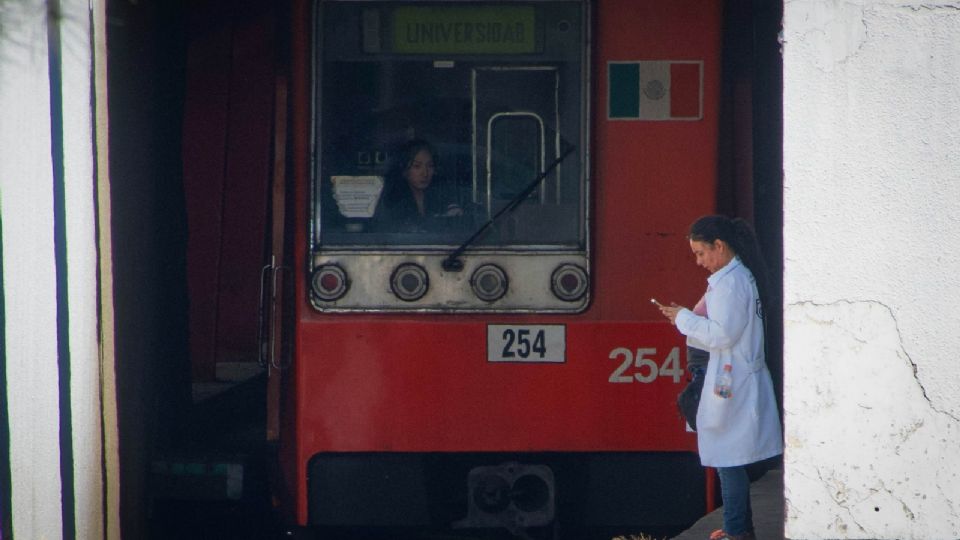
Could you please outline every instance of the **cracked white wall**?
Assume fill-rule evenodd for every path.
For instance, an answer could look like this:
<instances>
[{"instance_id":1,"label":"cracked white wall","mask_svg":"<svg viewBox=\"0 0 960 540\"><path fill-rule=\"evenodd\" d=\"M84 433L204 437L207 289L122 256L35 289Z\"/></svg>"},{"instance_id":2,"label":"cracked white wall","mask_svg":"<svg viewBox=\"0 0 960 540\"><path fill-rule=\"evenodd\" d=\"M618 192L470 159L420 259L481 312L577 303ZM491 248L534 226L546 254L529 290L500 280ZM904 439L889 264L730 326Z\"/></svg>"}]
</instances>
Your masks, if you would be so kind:
<instances>
[{"instance_id":1,"label":"cracked white wall","mask_svg":"<svg viewBox=\"0 0 960 540\"><path fill-rule=\"evenodd\" d=\"M784 5L784 58L785 438L786 537L791 538L960 539L960 275L960 2L852 1L787 0Z\"/></svg>"}]
</instances>

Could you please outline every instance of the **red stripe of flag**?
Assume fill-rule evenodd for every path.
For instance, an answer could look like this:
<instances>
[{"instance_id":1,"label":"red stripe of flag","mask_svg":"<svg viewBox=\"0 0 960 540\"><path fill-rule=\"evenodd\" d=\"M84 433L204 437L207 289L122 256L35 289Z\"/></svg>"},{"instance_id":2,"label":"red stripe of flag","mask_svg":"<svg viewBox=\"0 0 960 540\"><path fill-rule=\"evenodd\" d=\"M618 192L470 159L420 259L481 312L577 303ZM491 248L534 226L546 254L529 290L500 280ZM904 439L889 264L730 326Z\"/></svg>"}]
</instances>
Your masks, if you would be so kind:
<instances>
[{"instance_id":1,"label":"red stripe of flag","mask_svg":"<svg viewBox=\"0 0 960 540\"><path fill-rule=\"evenodd\" d=\"M670 67L670 118L697 118L701 117L700 102L700 90L701 82L700 63L672 63Z\"/></svg>"}]
</instances>

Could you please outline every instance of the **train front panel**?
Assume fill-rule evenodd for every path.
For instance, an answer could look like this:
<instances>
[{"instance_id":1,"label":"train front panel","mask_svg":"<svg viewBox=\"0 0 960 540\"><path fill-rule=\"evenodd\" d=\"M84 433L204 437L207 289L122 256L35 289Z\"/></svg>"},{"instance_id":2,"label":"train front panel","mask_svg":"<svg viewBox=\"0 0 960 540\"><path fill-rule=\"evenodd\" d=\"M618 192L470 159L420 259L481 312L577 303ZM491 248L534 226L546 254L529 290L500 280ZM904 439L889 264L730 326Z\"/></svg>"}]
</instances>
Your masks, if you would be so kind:
<instances>
[{"instance_id":1,"label":"train front panel","mask_svg":"<svg viewBox=\"0 0 960 540\"><path fill-rule=\"evenodd\" d=\"M696 2L601 1L373 2L330 0L296 4L293 14L310 20L294 38L293 112L294 228L289 366L284 373L281 453L288 497L303 525L524 529L562 523L575 527L670 526L691 522L705 511L704 475L695 453L695 438L677 412L675 398L687 379L685 342L648 301L651 296L690 304L702 293L703 279L691 262L684 235L689 220L715 208L721 8ZM433 166L429 186L440 210L411 212L401 204L413 189L406 150L412 142L427 150Z\"/></svg>"}]
</instances>

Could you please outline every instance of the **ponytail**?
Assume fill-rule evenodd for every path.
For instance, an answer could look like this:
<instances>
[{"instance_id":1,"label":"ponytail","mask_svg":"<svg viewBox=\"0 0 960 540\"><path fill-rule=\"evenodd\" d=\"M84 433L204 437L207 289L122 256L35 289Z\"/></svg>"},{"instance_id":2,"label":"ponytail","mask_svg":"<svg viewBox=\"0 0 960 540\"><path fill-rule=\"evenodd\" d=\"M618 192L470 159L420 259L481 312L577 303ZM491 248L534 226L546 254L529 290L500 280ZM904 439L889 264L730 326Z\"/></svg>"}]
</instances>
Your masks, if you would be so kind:
<instances>
[{"instance_id":1,"label":"ponytail","mask_svg":"<svg viewBox=\"0 0 960 540\"><path fill-rule=\"evenodd\" d=\"M688 239L712 244L715 240L721 240L727 243L754 277L763 308L770 306L768 270L762 255L756 235L750 224L742 218L730 218L719 215L712 215L699 218L691 225Z\"/></svg>"},{"instance_id":2,"label":"ponytail","mask_svg":"<svg viewBox=\"0 0 960 540\"><path fill-rule=\"evenodd\" d=\"M750 224L742 218L733 218L733 223L736 241L734 249L744 264L752 273L756 282L762 306L767 308L770 298L768 268L762 255L756 235Z\"/></svg>"}]
</instances>

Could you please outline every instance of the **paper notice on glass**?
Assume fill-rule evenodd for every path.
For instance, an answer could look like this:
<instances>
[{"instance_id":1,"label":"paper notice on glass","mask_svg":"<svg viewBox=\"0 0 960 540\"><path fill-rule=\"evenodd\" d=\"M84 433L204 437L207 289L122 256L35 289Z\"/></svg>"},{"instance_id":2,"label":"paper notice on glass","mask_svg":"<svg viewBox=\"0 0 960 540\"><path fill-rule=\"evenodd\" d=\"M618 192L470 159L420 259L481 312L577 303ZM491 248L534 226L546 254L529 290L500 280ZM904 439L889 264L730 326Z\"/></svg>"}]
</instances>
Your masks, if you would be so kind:
<instances>
[{"instance_id":1,"label":"paper notice on glass","mask_svg":"<svg viewBox=\"0 0 960 540\"><path fill-rule=\"evenodd\" d=\"M333 196L336 201L340 212L344 217L353 218L369 218L373 216L384 185L383 176L332 176L333 190Z\"/></svg>"}]
</instances>

